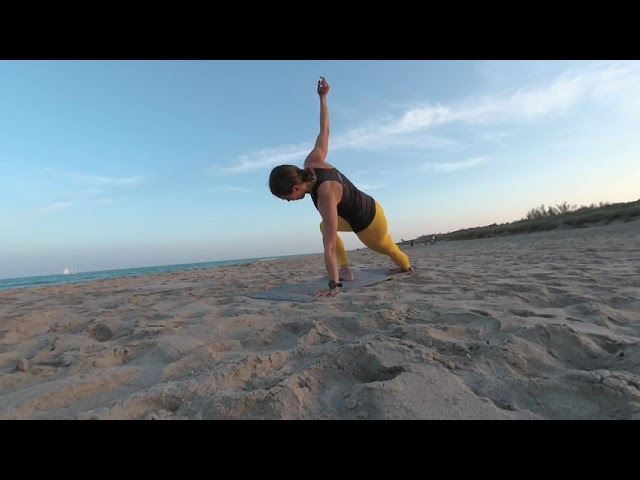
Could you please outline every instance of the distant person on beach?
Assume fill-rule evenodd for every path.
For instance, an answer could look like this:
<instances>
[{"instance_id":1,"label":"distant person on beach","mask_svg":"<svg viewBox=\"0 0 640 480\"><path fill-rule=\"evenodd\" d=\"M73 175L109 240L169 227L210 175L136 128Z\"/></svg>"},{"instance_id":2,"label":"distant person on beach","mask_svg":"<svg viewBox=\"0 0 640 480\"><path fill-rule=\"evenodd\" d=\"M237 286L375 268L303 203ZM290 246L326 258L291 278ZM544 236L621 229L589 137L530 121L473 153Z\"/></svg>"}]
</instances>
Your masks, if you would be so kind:
<instances>
[{"instance_id":1,"label":"distant person on beach","mask_svg":"<svg viewBox=\"0 0 640 480\"><path fill-rule=\"evenodd\" d=\"M363 243L372 250L388 256L399 267L391 273L413 271L409 258L394 242L388 232L388 226L384 211L379 203L369 195L357 189L347 177L326 161L329 147L330 123L327 97L331 86L321 76L316 89L320 99L320 129L314 147L305 159L303 170L294 165L281 165L272 169L269 180L269 186L272 194L281 199L289 201L302 199L309 193L322 218L320 229L322 233L324 252L324 259L329 281L329 289L317 292L313 295L323 297L337 294L340 290L341 280L352 281L354 276L350 268L347 253L343 242L336 232L354 232Z\"/></svg>"}]
</instances>

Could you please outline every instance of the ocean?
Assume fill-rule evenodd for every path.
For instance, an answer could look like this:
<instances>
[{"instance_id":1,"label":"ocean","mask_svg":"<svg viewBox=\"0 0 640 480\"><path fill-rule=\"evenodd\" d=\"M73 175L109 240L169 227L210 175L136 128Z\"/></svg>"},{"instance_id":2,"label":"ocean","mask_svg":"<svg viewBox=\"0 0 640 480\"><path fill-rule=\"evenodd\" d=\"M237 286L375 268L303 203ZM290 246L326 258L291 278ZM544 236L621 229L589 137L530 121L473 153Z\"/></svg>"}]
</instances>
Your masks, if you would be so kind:
<instances>
[{"instance_id":1,"label":"ocean","mask_svg":"<svg viewBox=\"0 0 640 480\"><path fill-rule=\"evenodd\" d=\"M8 279L0 279L0 291L12 289L48 286L82 282L105 279L110 279L170 272L183 271L212 268L231 265L251 263L284 258L292 258L308 256L309 254L295 255L272 257L265 257L208 262L188 264L184 264L157 266L111 270L88 272L81 272L66 274L47 275Z\"/></svg>"}]
</instances>

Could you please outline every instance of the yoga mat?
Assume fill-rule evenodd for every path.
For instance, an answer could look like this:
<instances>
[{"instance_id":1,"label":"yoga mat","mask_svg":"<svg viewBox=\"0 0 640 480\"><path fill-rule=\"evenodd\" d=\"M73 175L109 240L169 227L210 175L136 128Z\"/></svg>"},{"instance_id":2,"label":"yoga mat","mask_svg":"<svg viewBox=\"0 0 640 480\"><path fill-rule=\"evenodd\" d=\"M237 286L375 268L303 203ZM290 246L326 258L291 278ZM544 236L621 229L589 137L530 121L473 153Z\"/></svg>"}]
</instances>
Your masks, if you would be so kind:
<instances>
[{"instance_id":1,"label":"yoga mat","mask_svg":"<svg viewBox=\"0 0 640 480\"><path fill-rule=\"evenodd\" d=\"M319 291L328 289L326 277L321 279L307 281L287 284L267 290L245 295L251 298L300 302L312 302L322 297L314 297L313 294ZM343 281L343 286L340 292L346 292L358 288L388 280L392 277L388 269L380 269L354 270L355 281Z\"/></svg>"}]
</instances>

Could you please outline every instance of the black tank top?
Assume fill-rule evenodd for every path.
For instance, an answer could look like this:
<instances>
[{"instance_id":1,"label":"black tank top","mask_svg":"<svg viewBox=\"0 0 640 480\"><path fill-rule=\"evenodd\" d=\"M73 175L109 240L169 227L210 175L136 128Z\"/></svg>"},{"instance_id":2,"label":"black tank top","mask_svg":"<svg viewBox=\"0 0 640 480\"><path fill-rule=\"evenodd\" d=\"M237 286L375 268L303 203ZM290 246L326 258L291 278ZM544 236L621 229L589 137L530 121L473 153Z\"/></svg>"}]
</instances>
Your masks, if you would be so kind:
<instances>
[{"instance_id":1,"label":"black tank top","mask_svg":"<svg viewBox=\"0 0 640 480\"><path fill-rule=\"evenodd\" d=\"M343 185L343 194L340 203L337 205L338 215L348 222L355 234L367 228L371 224L374 219L376 211L375 201L372 197L356 188L350 180L335 168L326 169L320 168L313 168L317 180L310 193L315 206L317 209L318 189L323 182L330 180L336 181Z\"/></svg>"}]
</instances>

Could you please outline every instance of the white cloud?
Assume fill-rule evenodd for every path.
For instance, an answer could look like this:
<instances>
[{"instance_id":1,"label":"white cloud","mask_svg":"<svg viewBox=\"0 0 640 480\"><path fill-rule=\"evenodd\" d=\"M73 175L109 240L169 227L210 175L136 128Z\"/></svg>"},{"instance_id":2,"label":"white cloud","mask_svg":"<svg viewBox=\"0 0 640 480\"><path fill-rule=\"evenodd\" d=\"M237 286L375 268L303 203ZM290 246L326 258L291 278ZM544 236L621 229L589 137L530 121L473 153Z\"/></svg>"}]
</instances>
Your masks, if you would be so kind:
<instances>
[{"instance_id":1,"label":"white cloud","mask_svg":"<svg viewBox=\"0 0 640 480\"><path fill-rule=\"evenodd\" d=\"M70 201L57 201L59 202L54 202L47 205L41 208L41 211L46 212L53 212L67 209L75 206L78 202Z\"/></svg>"},{"instance_id":2,"label":"white cloud","mask_svg":"<svg viewBox=\"0 0 640 480\"><path fill-rule=\"evenodd\" d=\"M422 171L427 170L437 172L450 172L464 170L468 169L485 162L487 160L481 157L470 159L470 160L459 162L433 163L427 163L423 164L418 167L418 171Z\"/></svg>"},{"instance_id":3,"label":"white cloud","mask_svg":"<svg viewBox=\"0 0 640 480\"><path fill-rule=\"evenodd\" d=\"M565 73L543 86L533 87L529 86L517 88L515 91L479 97L471 97L457 104L447 105L438 104L415 107L404 112L398 117L386 117L375 123L370 123L338 135L332 135L331 150L381 150L402 147L442 148L455 144L452 140L430 137L431 141L425 140L425 133L429 130L448 125L464 124L471 125L510 125L524 123L550 115L561 114L581 103L590 100L619 102L626 95L626 105L633 105L636 109L640 103L640 91L634 87L638 84L638 64L610 63L590 64L586 71ZM300 164L313 146L309 144L268 149L240 157L239 164L218 170L230 173L244 172L274 166L281 163ZM446 166L442 163L440 171L449 171Z\"/></svg>"},{"instance_id":4,"label":"white cloud","mask_svg":"<svg viewBox=\"0 0 640 480\"><path fill-rule=\"evenodd\" d=\"M375 190L379 189L384 188L384 185L374 185L368 184L364 183L366 184L359 184L358 188L361 190L366 192L367 191Z\"/></svg>"},{"instance_id":5,"label":"white cloud","mask_svg":"<svg viewBox=\"0 0 640 480\"><path fill-rule=\"evenodd\" d=\"M108 195L115 189L131 187L143 183L145 178L139 176L117 177L98 176L75 173L58 173L49 168L42 169L48 181L46 188L39 190L50 198L67 198L63 201L53 201L35 211L42 213L47 213L59 211L85 204L89 201L94 205L106 205L114 202Z\"/></svg>"},{"instance_id":6,"label":"white cloud","mask_svg":"<svg viewBox=\"0 0 640 480\"><path fill-rule=\"evenodd\" d=\"M102 187L117 186L129 186L141 184L144 180L143 177L137 176L115 178L100 176L94 176L78 174L75 174L71 176L72 181L97 188Z\"/></svg>"},{"instance_id":7,"label":"white cloud","mask_svg":"<svg viewBox=\"0 0 640 480\"><path fill-rule=\"evenodd\" d=\"M231 167L214 167L209 169L209 173L216 173L220 172L231 173L237 173L273 166L280 164L301 164L311 150L313 145L289 145L284 147L264 149L260 151L241 156L239 160L239 164Z\"/></svg>"},{"instance_id":8,"label":"white cloud","mask_svg":"<svg viewBox=\"0 0 640 480\"><path fill-rule=\"evenodd\" d=\"M224 192L228 192L247 193L253 193L253 191L249 189L244 187L232 186L219 186L214 188L214 190Z\"/></svg>"}]
</instances>

